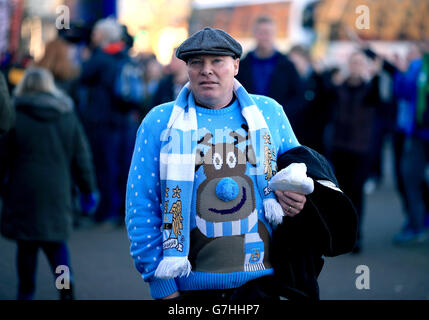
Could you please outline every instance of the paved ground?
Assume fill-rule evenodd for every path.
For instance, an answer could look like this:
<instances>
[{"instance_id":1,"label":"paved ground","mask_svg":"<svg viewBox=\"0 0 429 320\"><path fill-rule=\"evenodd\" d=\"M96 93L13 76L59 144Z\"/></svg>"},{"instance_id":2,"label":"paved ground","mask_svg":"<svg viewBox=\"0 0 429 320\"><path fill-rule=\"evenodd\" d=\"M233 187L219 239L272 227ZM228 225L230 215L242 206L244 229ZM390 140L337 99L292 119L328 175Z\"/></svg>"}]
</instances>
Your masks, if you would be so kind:
<instances>
[{"instance_id":1,"label":"paved ground","mask_svg":"<svg viewBox=\"0 0 429 320\"><path fill-rule=\"evenodd\" d=\"M364 222L364 233L363 252L357 256L349 254L338 257L325 259L325 266L319 279L322 299L429 299L429 241L418 247L399 248L392 245L391 240L403 222L399 199L393 187L391 175L387 174L382 185L373 193L367 197L367 208ZM148 288L134 268L128 249L129 244L125 230L104 231L99 228L75 230L69 244L76 283L76 299L129 299L150 299ZM15 243L0 237L0 299L14 299L16 295L17 276L15 270ZM38 266L36 299L56 299L57 295L46 258L40 253ZM357 289L355 283L358 276L356 269L360 264L369 267L369 289ZM386 151L387 158L386 174L391 168L388 161L390 153Z\"/></svg>"}]
</instances>

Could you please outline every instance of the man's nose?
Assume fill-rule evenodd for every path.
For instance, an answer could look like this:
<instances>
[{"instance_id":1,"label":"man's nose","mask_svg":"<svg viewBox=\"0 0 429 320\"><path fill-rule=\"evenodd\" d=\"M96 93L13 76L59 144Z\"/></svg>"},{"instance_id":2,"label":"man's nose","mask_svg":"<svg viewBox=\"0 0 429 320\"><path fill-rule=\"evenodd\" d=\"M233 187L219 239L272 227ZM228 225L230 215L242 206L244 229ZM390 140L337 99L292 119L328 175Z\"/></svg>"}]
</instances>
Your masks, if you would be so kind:
<instances>
[{"instance_id":1,"label":"man's nose","mask_svg":"<svg viewBox=\"0 0 429 320\"><path fill-rule=\"evenodd\" d=\"M210 63L208 62L204 62L203 65L201 72L204 75L208 75L213 73L213 71Z\"/></svg>"}]
</instances>

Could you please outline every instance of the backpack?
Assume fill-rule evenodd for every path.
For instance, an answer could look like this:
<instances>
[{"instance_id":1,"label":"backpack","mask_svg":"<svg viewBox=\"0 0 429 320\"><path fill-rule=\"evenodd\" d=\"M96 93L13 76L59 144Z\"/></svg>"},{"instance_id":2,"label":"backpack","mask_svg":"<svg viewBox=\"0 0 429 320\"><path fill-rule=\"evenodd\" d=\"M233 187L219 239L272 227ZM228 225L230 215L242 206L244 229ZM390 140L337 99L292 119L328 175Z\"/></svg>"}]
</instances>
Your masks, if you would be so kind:
<instances>
[{"instance_id":1,"label":"backpack","mask_svg":"<svg viewBox=\"0 0 429 320\"><path fill-rule=\"evenodd\" d=\"M129 109L134 106L138 107L143 101L144 97L144 92L143 88L144 84L143 75L143 70L139 67L137 63L128 57L122 60L118 65L116 77L114 84L114 95L118 101L121 105L121 109ZM123 105L129 105L129 108L124 108Z\"/></svg>"}]
</instances>

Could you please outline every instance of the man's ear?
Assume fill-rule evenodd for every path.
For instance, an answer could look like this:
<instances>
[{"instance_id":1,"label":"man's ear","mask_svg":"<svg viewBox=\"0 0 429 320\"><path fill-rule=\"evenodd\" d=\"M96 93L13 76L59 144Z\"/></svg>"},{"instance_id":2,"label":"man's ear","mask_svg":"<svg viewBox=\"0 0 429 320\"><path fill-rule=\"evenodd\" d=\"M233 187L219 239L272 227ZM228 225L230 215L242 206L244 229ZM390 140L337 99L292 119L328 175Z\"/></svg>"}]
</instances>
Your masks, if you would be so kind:
<instances>
[{"instance_id":1,"label":"man's ear","mask_svg":"<svg viewBox=\"0 0 429 320\"><path fill-rule=\"evenodd\" d=\"M239 63L240 59L238 57L236 60L235 58L234 65L234 76L236 76L238 74L239 70Z\"/></svg>"}]
</instances>

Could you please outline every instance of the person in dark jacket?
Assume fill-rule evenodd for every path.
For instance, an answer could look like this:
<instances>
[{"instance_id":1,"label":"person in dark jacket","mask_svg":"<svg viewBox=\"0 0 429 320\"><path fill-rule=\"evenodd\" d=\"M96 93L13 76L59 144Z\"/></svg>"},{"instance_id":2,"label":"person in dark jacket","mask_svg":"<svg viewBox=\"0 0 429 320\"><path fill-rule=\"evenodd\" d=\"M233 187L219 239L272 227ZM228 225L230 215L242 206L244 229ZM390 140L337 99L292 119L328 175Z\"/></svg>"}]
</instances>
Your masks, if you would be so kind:
<instances>
[{"instance_id":1,"label":"person in dark jacket","mask_svg":"<svg viewBox=\"0 0 429 320\"><path fill-rule=\"evenodd\" d=\"M153 96L151 103L151 107L154 107L163 103L175 100L178 94L188 80L186 65L183 61L177 58L175 54L176 50L174 50L171 61L167 68L168 74L163 77L159 83L157 88Z\"/></svg>"},{"instance_id":2,"label":"person in dark jacket","mask_svg":"<svg viewBox=\"0 0 429 320\"><path fill-rule=\"evenodd\" d=\"M381 69L379 76L375 75L373 90L379 97L381 107L377 108L380 124L384 123L387 130L392 131L393 157L396 185L402 201L403 211L406 217L405 221L400 231L393 238L394 245L422 244L427 237L427 231L429 227L429 188L423 174L426 160L424 158L428 151L418 144L425 140L429 140L428 120L424 126L425 112L421 108L427 104L427 71L423 66L423 52L429 52L426 43L410 43L405 60L396 55L392 63L372 50L370 46L351 30L351 39L361 46L361 50L369 58L380 61ZM426 120L429 118L426 113Z\"/></svg>"},{"instance_id":3,"label":"person in dark jacket","mask_svg":"<svg viewBox=\"0 0 429 320\"><path fill-rule=\"evenodd\" d=\"M12 109L10 105L10 100L8 88L6 81L4 77L3 73L0 72L0 135L8 131L10 128L13 121L13 113Z\"/></svg>"},{"instance_id":4,"label":"person in dark jacket","mask_svg":"<svg viewBox=\"0 0 429 320\"><path fill-rule=\"evenodd\" d=\"M253 32L256 43L256 48L248 53L240 62L240 69L236 78L247 89L249 93L269 96L277 101L283 108L290 121L293 128L295 127L295 117L300 109L302 104L302 88L300 78L292 62L283 54L276 49L274 44L275 36L275 23L270 17L262 16L255 21Z\"/></svg>"},{"instance_id":5,"label":"person in dark jacket","mask_svg":"<svg viewBox=\"0 0 429 320\"><path fill-rule=\"evenodd\" d=\"M2 185L4 204L1 220L1 231L2 235L17 242L18 299L33 299L35 291L35 277L38 249L41 248L47 256L53 272L56 273L59 267L63 268L67 267L70 277L64 278L64 287L58 287L62 299L73 299L73 279L71 275L69 255L66 242L72 231L73 223L72 186L75 182L84 196L83 204L86 208L95 207L94 195L96 191L96 184L90 149L82 127L74 111L72 100L55 87L52 74L42 68L30 68L26 72L21 83L17 86L13 105L16 110L16 124L0 141L0 179Z\"/></svg>"},{"instance_id":6,"label":"person in dark jacket","mask_svg":"<svg viewBox=\"0 0 429 320\"><path fill-rule=\"evenodd\" d=\"M362 53L356 52L350 55L348 63L349 71L349 77L337 88L336 97L336 102L333 106L333 133L330 147L331 159L335 169L336 176L345 193L349 195L357 210L361 227L364 207L363 185L368 177L373 155L373 146L375 134L376 116L376 105L370 98L369 94L371 90L372 82L366 81L362 73L365 68L366 60ZM359 227L358 238L354 252L359 252L361 248L361 232Z\"/></svg>"},{"instance_id":7,"label":"person in dark jacket","mask_svg":"<svg viewBox=\"0 0 429 320\"><path fill-rule=\"evenodd\" d=\"M100 190L100 204L94 216L96 221L109 228L123 225L123 217L125 199L126 179L133 149L133 145L137 129L137 116L133 111L135 106L118 100L114 93L115 80L118 75L118 67L124 60L129 59L126 45L122 39L123 28L114 19L108 18L98 21L94 27L92 35L92 43L94 48L90 57L82 66L82 72L80 78L80 84L86 87L87 99L82 99L83 103L80 106L79 110L93 153L97 179Z\"/></svg>"},{"instance_id":8,"label":"person in dark jacket","mask_svg":"<svg viewBox=\"0 0 429 320\"><path fill-rule=\"evenodd\" d=\"M325 75L316 71L313 66L312 60L309 51L301 45L297 45L292 47L288 54L289 58L294 64L300 76L303 90L301 110L297 110L295 118L294 129L295 133L300 138L300 143L318 151L323 154L325 153L324 138L326 126L329 120L330 110L330 104L331 92L330 87Z\"/></svg>"}]
</instances>

